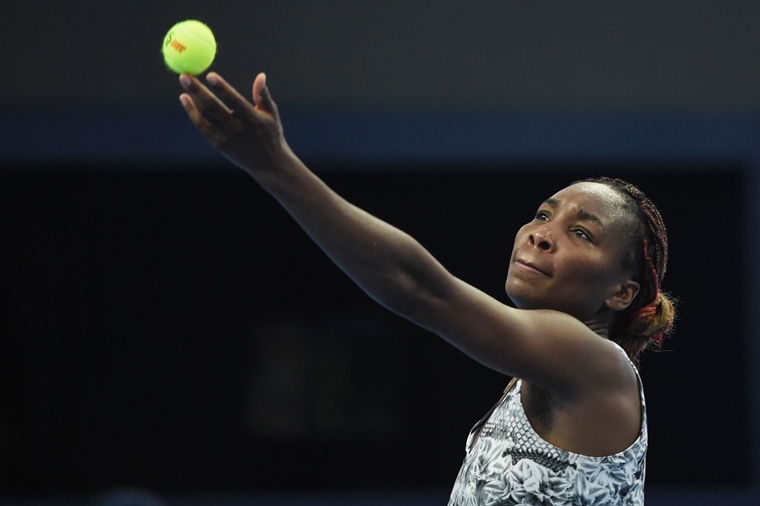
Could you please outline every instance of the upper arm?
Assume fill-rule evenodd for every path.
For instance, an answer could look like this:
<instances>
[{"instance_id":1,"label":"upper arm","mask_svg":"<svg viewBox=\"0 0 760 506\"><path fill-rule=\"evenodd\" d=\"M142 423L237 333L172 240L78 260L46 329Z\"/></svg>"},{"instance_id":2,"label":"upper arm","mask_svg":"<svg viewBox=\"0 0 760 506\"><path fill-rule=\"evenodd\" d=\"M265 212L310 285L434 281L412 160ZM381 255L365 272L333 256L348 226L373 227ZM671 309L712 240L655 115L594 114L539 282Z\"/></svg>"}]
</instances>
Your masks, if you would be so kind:
<instances>
[{"instance_id":1,"label":"upper arm","mask_svg":"<svg viewBox=\"0 0 760 506\"><path fill-rule=\"evenodd\" d=\"M515 376L555 391L571 389L609 371L609 366L618 367L620 353L580 321L568 314L551 310L521 310L506 305L454 276L449 275L439 281L435 292L420 290L405 316L436 333L474 359L491 368L510 376ZM585 373L579 376L579 369Z\"/></svg>"}]
</instances>

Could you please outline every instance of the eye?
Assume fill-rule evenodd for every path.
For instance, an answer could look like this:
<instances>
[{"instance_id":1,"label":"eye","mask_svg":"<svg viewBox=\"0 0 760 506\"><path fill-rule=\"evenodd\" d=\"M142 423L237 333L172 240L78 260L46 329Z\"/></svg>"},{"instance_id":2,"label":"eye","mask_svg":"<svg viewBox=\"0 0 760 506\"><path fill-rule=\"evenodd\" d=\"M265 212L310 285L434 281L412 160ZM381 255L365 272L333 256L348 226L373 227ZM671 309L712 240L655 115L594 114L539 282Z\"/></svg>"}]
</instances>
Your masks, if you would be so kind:
<instances>
[{"instance_id":1,"label":"eye","mask_svg":"<svg viewBox=\"0 0 760 506\"><path fill-rule=\"evenodd\" d=\"M541 221L548 221L549 219L549 215L544 211L539 210L535 215L535 219Z\"/></svg>"},{"instance_id":2,"label":"eye","mask_svg":"<svg viewBox=\"0 0 760 506\"><path fill-rule=\"evenodd\" d=\"M571 232L575 235L582 239L590 241L591 237L587 234L587 232L582 229L578 228L574 228Z\"/></svg>"}]
</instances>

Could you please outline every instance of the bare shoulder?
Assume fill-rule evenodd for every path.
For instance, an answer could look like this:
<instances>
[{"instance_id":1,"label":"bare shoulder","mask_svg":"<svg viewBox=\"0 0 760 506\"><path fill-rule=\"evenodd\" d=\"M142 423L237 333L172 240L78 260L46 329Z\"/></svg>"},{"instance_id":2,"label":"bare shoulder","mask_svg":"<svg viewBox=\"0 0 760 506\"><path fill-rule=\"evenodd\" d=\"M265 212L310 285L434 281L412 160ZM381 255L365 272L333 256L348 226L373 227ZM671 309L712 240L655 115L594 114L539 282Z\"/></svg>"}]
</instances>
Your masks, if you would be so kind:
<instances>
[{"instance_id":1,"label":"bare shoulder","mask_svg":"<svg viewBox=\"0 0 760 506\"><path fill-rule=\"evenodd\" d=\"M615 391L628 391L638 385L635 371L625 352L615 343L598 334L581 321L565 313L548 310L520 311L518 318L524 321L526 327L524 331L530 341L527 345L530 351L532 367L526 368L523 376L526 380L560 395L570 396L581 395L589 389L605 388Z\"/></svg>"}]
</instances>

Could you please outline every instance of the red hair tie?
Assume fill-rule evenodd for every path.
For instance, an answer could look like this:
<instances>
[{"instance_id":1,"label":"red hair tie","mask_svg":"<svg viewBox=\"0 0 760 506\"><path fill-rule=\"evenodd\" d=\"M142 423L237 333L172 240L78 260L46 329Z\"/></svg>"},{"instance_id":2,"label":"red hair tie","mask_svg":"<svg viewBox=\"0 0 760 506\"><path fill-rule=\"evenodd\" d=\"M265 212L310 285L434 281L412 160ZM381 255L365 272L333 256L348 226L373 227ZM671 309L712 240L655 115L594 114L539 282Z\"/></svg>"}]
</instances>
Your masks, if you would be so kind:
<instances>
[{"instance_id":1,"label":"red hair tie","mask_svg":"<svg viewBox=\"0 0 760 506\"><path fill-rule=\"evenodd\" d=\"M634 312L635 317L642 316L646 318L651 318L657 313L657 301L659 294L659 280L656 269L649 254L648 247L648 243L647 239L644 239L644 255L651 272L652 277L654 284L654 293L651 300L644 306ZM649 338L660 344L663 342L664 338L663 333L659 332L659 333L654 334Z\"/></svg>"}]
</instances>

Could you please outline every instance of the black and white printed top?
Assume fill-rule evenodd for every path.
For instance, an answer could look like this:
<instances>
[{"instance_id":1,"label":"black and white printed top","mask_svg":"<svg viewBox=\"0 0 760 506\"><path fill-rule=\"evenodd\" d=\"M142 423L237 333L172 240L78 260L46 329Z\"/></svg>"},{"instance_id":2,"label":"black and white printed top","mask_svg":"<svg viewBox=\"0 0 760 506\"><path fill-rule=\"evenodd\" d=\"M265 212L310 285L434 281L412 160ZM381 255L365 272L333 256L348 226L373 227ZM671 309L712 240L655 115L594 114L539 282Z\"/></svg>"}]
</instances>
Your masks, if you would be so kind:
<instances>
[{"instance_id":1,"label":"black and white printed top","mask_svg":"<svg viewBox=\"0 0 760 506\"><path fill-rule=\"evenodd\" d=\"M646 455L648 443L647 422L643 387L637 370L642 408L642 422L640 435L628 449L614 455L602 457L590 457L563 450L545 441L533 429L524 411L521 400L521 380L513 381L501 401L471 430L466 447L467 453L454 485L448 506L570 505L639 506L644 504L644 490Z\"/></svg>"}]
</instances>

